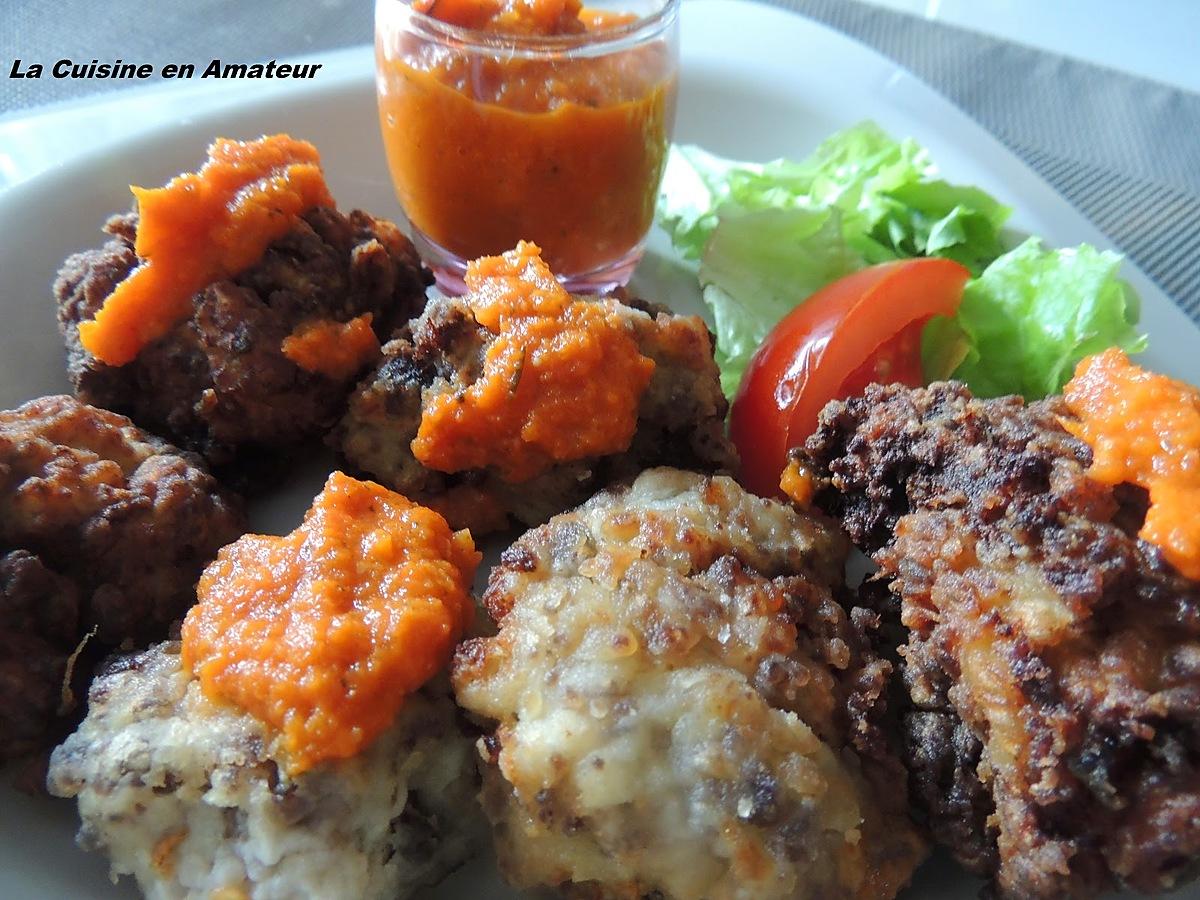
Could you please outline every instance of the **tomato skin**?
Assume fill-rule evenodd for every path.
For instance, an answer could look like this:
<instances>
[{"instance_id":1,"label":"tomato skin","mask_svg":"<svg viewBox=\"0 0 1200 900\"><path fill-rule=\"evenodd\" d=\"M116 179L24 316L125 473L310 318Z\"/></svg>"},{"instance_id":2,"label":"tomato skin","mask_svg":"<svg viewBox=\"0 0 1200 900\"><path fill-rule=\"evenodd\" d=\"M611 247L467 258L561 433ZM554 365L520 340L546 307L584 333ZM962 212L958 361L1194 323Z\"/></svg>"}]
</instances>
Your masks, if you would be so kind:
<instances>
[{"instance_id":1,"label":"tomato skin","mask_svg":"<svg viewBox=\"0 0 1200 900\"><path fill-rule=\"evenodd\" d=\"M921 386L924 382L921 357L921 335L928 321L927 317L911 322L884 343L844 380L839 390L843 397L853 397L862 393L870 383L888 384L899 383L911 387Z\"/></svg>"},{"instance_id":2,"label":"tomato skin","mask_svg":"<svg viewBox=\"0 0 1200 900\"><path fill-rule=\"evenodd\" d=\"M857 393L879 373L889 372L889 380L916 385L922 383L919 353L920 328L934 314L951 315L956 311L970 271L952 260L921 258L885 263L854 272L816 292L785 317L767 337L748 365L731 410L730 435L741 456L741 483L761 496L779 496L778 484L789 448L801 443L815 429L818 414L827 402Z\"/></svg>"}]
</instances>

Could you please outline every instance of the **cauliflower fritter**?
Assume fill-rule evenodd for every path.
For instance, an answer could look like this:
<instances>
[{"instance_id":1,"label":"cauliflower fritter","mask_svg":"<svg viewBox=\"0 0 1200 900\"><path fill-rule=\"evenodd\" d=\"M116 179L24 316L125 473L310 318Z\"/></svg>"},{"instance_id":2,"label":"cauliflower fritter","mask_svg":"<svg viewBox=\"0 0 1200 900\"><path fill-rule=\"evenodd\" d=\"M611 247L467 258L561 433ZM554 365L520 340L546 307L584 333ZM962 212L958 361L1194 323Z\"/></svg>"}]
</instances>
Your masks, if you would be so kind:
<instances>
[{"instance_id":1,"label":"cauliflower fritter","mask_svg":"<svg viewBox=\"0 0 1200 900\"><path fill-rule=\"evenodd\" d=\"M383 361L351 397L349 409L332 439L349 463L390 487L440 511L456 527L470 527L475 534L504 528L512 521L533 526L582 501L608 482L631 478L646 467L666 464L705 471L731 470L736 464L735 452L725 436L724 421L728 406L719 382L711 335L699 317L674 315L662 308L631 299L614 304L621 321L633 335L640 353L654 361L655 369L638 405L636 431L625 452L558 463L530 479L515 484L503 478L498 465L447 474L421 465L411 447L421 423L423 409L434 396L461 392L481 377L484 357L496 336L478 324L465 298L432 299L423 314L383 348ZM601 298L578 298L597 303Z\"/></svg>"},{"instance_id":2,"label":"cauliflower fritter","mask_svg":"<svg viewBox=\"0 0 1200 900\"><path fill-rule=\"evenodd\" d=\"M695 898L892 897L906 883L925 852L907 816L902 772L879 728L890 665L870 653L864 631L871 617L860 609L847 617L830 587L841 582L848 545L832 523L750 495L729 479L655 468L625 489L606 491L517 540L492 573L484 601L500 633L464 642L456 656L451 678L461 707L496 726L480 743L484 807L493 824L500 867L516 887L554 886L573 896Z\"/></svg>"},{"instance_id":3,"label":"cauliflower fritter","mask_svg":"<svg viewBox=\"0 0 1200 900\"><path fill-rule=\"evenodd\" d=\"M1118 885L1149 893L1169 890L1193 876L1200 862L1200 586L1166 566L1158 549L1136 538L1146 498L1126 488L1113 489L1086 477L1092 451L1060 426L1068 411L1059 398L1027 405L1015 397L978 401L960 384L940 383L925 389L871 386L861 398L829 404L806 447L808 461L826 481L816 502L837 517L880 566L875 587L891 587L881 605L904 628L899 651L911 705L904 719L913 790L935 833L971 870L994 877L1001 894L1011 897L1091 896Z\"/></svg>"},{"instance_id":4,"label":"cauliflower fritter","mask_svg":"<svg viewBox=\"0 0 1200 900\"><path fill-rule=\"evenodd\" d=\"M421 311L429 278L409 240L391 223L357 210L345 215L329 207L317 207L300 218L289 233L272 244L257 263L230 280L215 282L194 296L194 313L124 366L112 367L99 362L79 344L78 324L94 317L110 293L140 262L134 251L138 219L135 214L113 216L103 229L112 237L103 247L76 254L65 262L54 285L60 328L67 343L69 376L80 399L128 415L139 424L203 454L215 465L232 461L240 448L277 448L324 432L342 414L344 401L362 367L342 377L303 369L283 352L283 342L308 323L345 322L368 313L377 339L385 342L394 328Z\"/></svg>"},{"instance_id":5,"label":"cauliflower fritter","mask_svg":"<svg viewBox=\"0 0 1200 900\"><path fill-rule=\"evenodd\" d=\"M436 881L466 858L473 844L473 816L468 811L475 784L469 740L459 731L448 690L428 686L408 697L394 724L357 757L320 766L290 781L264 748L269 742L261 722L228 706L213 704L181 667L178 644L160 644L141 654L116 660L94 680L87 719L52 756L47 786L54 795L77 799L82 822L77 842L85 849L107 851L113 876L131 874L149 899L239 897L260 900L297 897L405 898L420 886Z\"/></svg>"},{"instance_id":6,"label":"cauliflower fritter","mask_svg":"<svg viewBox=\"0 0 1200 900\"><path fill-rule=\"evenodd\" d=\"M70 710L70 695L64 683L69 658L86 636L111 649L125 641L142 642L165 636L169 624L182 616L195 599L194 586L203 567L221 547L244 531L240 503L221 489L195 458L136 428L128 419L63 396L48 396L0 414L0 634L0 759L31 752L48 742L57 716Z\"/></svg>"}]
</instances>

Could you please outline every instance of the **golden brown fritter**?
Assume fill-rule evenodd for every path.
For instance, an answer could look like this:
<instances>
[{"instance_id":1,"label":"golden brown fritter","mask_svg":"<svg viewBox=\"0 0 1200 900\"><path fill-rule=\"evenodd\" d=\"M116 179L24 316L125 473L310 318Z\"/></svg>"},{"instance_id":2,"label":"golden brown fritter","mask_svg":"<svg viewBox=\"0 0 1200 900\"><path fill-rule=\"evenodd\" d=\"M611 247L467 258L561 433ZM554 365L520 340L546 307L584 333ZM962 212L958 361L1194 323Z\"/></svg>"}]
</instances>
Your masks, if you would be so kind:
<instances>
[{"instance_id":1,"label":"golden brown fritter","mask_svg":"<svg viewBox=\"0 0 1200 900\"><path fill-rule=\"evenodd\" d=\"M595 898L887 898L905 885L926 849L908 818L902 770L879 729L889 665L871 653L864 631L873 618L862 609L848 616L834 597L849 546L831 522L749 494L729 478L653 468L625 488L607 491L518 539L492 573L483 602L499 625L498 636L466 641L455 657L452 678L459 704L495 729L480 742L484 808L493 824L500 866L517 887L554 886L573 896Z\"/></svg>"},{"instance_id":2,"label":"golden brown fritter","mask_svg":"<svg viewBox=\"0 0 1200 900\"><path fill-rule=\"evenodd\" d=\"M345 898L349 900L403 900L421 886L435 883L469 856L482 828L472 807L476 784L470 740L462 731L444 677L407 696L393 723L355 757L326 762L293 778L272 751L273 736L261 721L231 705L212 701L181 663L179 643L163 643L135 655L115 657L102 666L89 690L88 714L78 729L52 753L47 782L51 794L76 800L81 821L77 841L83 849L102 851L109 857L112 878L132 874L144 896L158 900L218 900L222 898Z\"/></svg>"},{"instance_id":3,"label":"golden brown fritter","mask_svg":"<svg viewBox=\"0 0 1200 900\"><path fill-rule=\"evenodd\" d=\"M223 491L195 458L136 428L128 419L63 396L49 396L0 413L0 759L33 751L50 739L56 716L70 710L63 683L69 657L89 634L92 650L161 637L195 600L194 587L203 566L244 530L239 502Z\"/></svg>"},{"instance_id":4,"label":"golden brown fritter","mask_svg":"<svg viewBox=\"0 0 1200 900\"><path fill-rule=\"evenodd\" d=\"M700 317L673 315L664 308L623 298L617 306L622 321L631 331L641 353L655 361L655 371L640 401L636 430L630 446L623 453L559 463L524 483L508 482L495 467L446 474L423 467L410 448L421 423L423 396L462 390L481 376L483 356L495 336L477 324L467 301L462 298L432 299L424 314L383 348L383 360L352 396L349 409L332 440L351 465L380 482L441 512L456 527L470 527L476 534L505 528L511 520L533 526L580 502L606 484L633 477L647 467L664 464L710 472L733 469L737 457L724 432L727 403L721 391L711 336Z\"/></svg>"},{"instance_id":5,"label":"golden brown fritter","mask_svg":"<svg viewBox=\"0 0 1200 900\"><path fill-rule=\"evenodd\" d=\"M306 213L287 234L270 245L259 262L230 280L215 282L193 297L194 313L124 366L113 368L97 361L78 342L78 324L92 318L108 296L139 262L134 250L137 215L113 216L104 228L112 237L103 247L74 255L64 263L54 287L61 329L67 343L69 375L80 399L131 416L138 424L206 455L214 465L229 462L241 448L277 448L324 432L343 411L346 397L360 371L342 379L301 369L281 351L283 341L304 323L319 320L345 321L370 312L377 337L385 342L394 328L421 311L429 278L409 240L391 223L356 210L345 216L331 208L319 207Z\"/></svg>"},{"instance_id":6,"label":"golden brown fritter","mask_svg":"<svg viewBox=\"0 0 1200 900\"><path fill-rule=\"evenodd\" d=\"M79 640L80 603L79 591L74 582L48 569L38 557L25 550L12 550L0 556L0 760L35 751L47 741L47 727L63 703L63 682L69 656Z\"/></svg>"},{"instance_id":7,"label":"golden brown fritter","mask_svg":"<svg viewBox=\"0 0 1200 900\"><path fill-rule=\"evenodd\" d=\"M923 389L871 386L863 397L828 405L806 447L808 460L827 481L816 498L879 563L878 582L891 588L890 606L905 631L899 651L911 705L904 722L914 791L935 833L970 869L994 877L1002 894L1011 897L1089 896L1118 885L1149 893L1171 889L1195 874L1200 856L1200 586L1167 567L1157 549L1135 538L1145 500L1127 489L1115 491L1085 476L1092 453L1058 424L1067 409L1056 399L1026 406L1019 398L976 401L962 385L942 383Z\"/></svg>"}]
</instances>

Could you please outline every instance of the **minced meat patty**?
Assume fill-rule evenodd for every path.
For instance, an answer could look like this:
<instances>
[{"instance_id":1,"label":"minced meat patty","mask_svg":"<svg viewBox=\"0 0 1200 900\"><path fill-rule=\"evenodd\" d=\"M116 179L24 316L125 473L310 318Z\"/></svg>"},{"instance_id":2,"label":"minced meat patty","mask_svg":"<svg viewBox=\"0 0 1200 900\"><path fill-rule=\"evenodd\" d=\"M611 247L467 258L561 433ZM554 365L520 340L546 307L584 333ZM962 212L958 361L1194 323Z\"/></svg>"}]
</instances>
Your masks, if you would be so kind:
<instances>
[{"instance_id":1,"label":"minced meat patty","mask_svg":"<svg viewBox=\"0 0 1200 900\"><path fill-rule=\"evenodd\" d=\"M1088 897L1118 886L1155 893L1175 888L1196 873L1200 861L1200 585L1171 570L1156 548L1136 538L1146 499L1125 485L1115 490L1086 477L1092 451L1059 424L1069 413L1059 398L1026 405L1017 397L978 401L959 383L938 383L926 389L871 386L862 397L828 405L806 447L807 461L824 481L816 503L841 520L852 537L880 565L875 586L889 586L880 605L904 628L899 651L911 705L904 719L914 792L937 837L969 868L993 878L1006 897Z\"/></svg>"},{"instance_id":2,"label":"minced meat patty","mask_svg":"<svg viewBox=\"0 0 1200 900\"><path fill-rule=\"evenodd\" d=\"M224 545L244 532L240 503L221 489L197 459L142 431L125 418L63 396L49 396L0 413L0 760L36 750L52 738L58 715L69 712L71 694L63 692L68 659L85 638L96 648L161 638L195 601L194 587L202 569Z\"/></svg>"},{"instance_id":3,"label":"minced meat patty","mask_svg":"<svg viewBox=\"0 0 1200 900\"><path fill-rule=\"evenodd\" d=\"M730 479L661 468L646 471L630 487L606 491L524 535L502 555L483 600L500 633L461 644L451 675L459 705L487 723L490 733L480 741L484 809L492 821L501 871L516 888L554 887L577 897L729 900L733 898L889 898L905 884L924 855L924 844L908 819L903 772L881 729L890 664L872 654L865 632L874 618L861 609L847 615L836 599L849 546L831 522L749 494Z\"/></svg>"},{"instance_id":4,"label":"minced meat patty","mask_svg":"<svg viewBox=\"0 0 1200 900\"><path fill-rule=\"evenodd\" d=\"M345 397L359 372L340 379L302 369L282 352L282 344L300 325L321 320L344 322L370 312L376 337L385 342L394 328L421 311L429 278L409 240L391 223L356 210L347 215L320 206L303 215L289 232L269 246L260 261L231 279L215 282L194 296L192 314L122 367L111 367L97 361L78 342L78 324L94 317L108 295L140 263L134 251L138 220L135 214L113 216L104 227L111 238L103 247L76 254L65 262L54 285L60 328L67 342L69 375L79 398L131 416L138 424L206 455L215 465L229 462L242 447L277 448L325 431L343 411Z\"/></svg>"},{"instance_id":5,"label":"minced meat patty","mask_svg":"<svg viewBox=\"0 0 1200 900\"><path fill-rule=\"evenodd\" d=\"M232 898L271 900L305 897L404 900L419 886L435 882L469 856L479 824L472 797L475 786L470 740L460 731L448 688L428 685L408 697L395 722L358 756L323 764L291 779L267 749L272 742L262 723L230 706L211 702L181 665L178 644L167 643L130 657L116 658L99 673L90 690L89 711L81 726L52 755L47 786L53 795L77 799L82 825L77 838L82 849L106 852L113 877L132 874L145 897L161 900Z\"/></svg>"},{"instance_id":6,"label":"minced meat patty","mask_svg":"<svg viewBox=\"0 0 1200 900\"><path fill-rule=\"evenodd\" d=\"M668 465L711 472L734 469L737 457L724 432L727 402L721 390L710 333L699 317L673 315L664 308L625 298L616 307L643 355L655 361L655 371L639 402L635 435L625 452L558 463L530 480L512 484L493 466L448 474L423 467L410 448L420 426L424 400L436 394L461 391L481 376L483 358L494 337L477 323L465 298L435 298L422 315L383 348L383 361L352 395L347 414L332 436L334 443L352 466L394 489L440 511L455 527L469 527L476 533L502 529L512 521L526 525L539 524L617 479L628 479L649 466Z\"/></svg>"}]
</instances>

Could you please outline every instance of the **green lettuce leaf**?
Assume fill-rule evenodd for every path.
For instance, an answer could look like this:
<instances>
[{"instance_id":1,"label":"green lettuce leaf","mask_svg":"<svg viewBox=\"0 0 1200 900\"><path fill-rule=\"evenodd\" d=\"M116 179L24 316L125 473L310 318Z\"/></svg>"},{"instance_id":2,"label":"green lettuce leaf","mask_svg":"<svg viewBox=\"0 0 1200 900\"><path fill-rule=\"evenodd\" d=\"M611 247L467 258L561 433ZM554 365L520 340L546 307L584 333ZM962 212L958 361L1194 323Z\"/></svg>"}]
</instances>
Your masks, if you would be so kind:
<instances>
[{"instance_id":1,"label":"green lettuce leaf","mask_svg":"<svg viewBox=\"0 0 1200 900\"><path fill-rule=\"evenodd\" d=\"M1117 276L1122 257L1110 251L1100 251L1088 245L1056 250L1043 248L1037 238L1031 238L990 265L982 275L968 283L957 315L951 320L935 320L926 329L921 347L926 374L936 377L946 358L960 357L952 376L966 382L975 394L987 397L1016 393L1034 400L1060 391L1082 358L1115 345L1131 353L1145 349L1146 337L1137 330L1139 299L1130 285Z\"/></svg>"},{"instance_id":2,"label":"green lettuce leaf","mask_svg":"<svg viewBox=\"0 0 1200 900\"><path fill-rule=\"evenodd\" d=\"M887 193L888 209L879 222L872 226L870 234L894 258L922 256L939 256L957 261L977 275L1005 251L1000 230L1011 212L977 187L952 185L942 180L909 182Z\"/></svg>"},{"instance_id":3,"label":"green lettuce leaf","mask_svg":"<svg viewBox=\"0 0 1200 900\"><path fill-rule=\"evenodd\" d=\"M830 136L807 158L797 161L781 159L764 165L726 160L692 146L672 147L659 204L658 217L680 254L691 259L700 257L721 216L730 210L797 209L840 211L845 241L869 263L922 255L944 256L961 262L977 274L1003 251L1000 230L1011 211L977 188L950 184L939 179L927 151L913 140L896 141L874 123L865 122Z\"/></svg>"},{"instance_id":4,"label":"green lettuce leaf","mask_svg":"<svg viewBox=\"0 0 1200 900\"><path fill-rule=\"evenodd\" d=\"M717 224L717 209L728 200L729 192L728 180L730 172L740 164L713 155L695 146L671 145L657 211L658 222L668 233L676 250L686 259L698 259Z\"/></svg>"},{"instance_id":5,"label":"green lettuce leaf","mask_svg":"<svg viewBox=\"0 0 1200 900\"><path fill-rule=\"evenodd\" d=\"M819 288L863 266L862 258L843 239L839 212L832 209L817 211L805 209L768 209L753 211L726 211L721 217L707 244L699 272L705 301L714 313L717 359L724 391L732 398L751 357L774 325Z\"/></svg>"}]
</instances>

